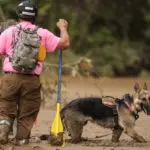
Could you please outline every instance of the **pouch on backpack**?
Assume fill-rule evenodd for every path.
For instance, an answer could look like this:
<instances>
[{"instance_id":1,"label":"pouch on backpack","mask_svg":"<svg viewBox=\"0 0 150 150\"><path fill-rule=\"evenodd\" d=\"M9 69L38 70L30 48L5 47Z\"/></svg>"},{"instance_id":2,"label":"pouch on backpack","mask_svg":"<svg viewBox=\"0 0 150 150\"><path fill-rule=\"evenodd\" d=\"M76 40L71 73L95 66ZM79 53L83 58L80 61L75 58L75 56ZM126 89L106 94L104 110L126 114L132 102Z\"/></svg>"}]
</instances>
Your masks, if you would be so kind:
<instances>
[{"instance_id":1,"label":"pouch on backpack","mask_svg":"<svg viewBox=\"0 0 150 150\"><path fill-rule=\"evenodd\" d=\"M40 45L40 37L37 33L38 27L37 27L34 29L28 29L30 28L24 29L20 27L19 30L18 35L15 39L13 46L13 54L11 58L10 57L11 64L12 62L12 67L16 70L22 73L30 73L35 69L38 64L38 57Z\"/></svg>"},{"instance_id":2,"label":"pouch on backpack","mask_svg":"<svg viewBox=\"0 0 150 150\"><path fill-rule=\"evenodd\" d=\"M43 62L46 57L46 48L42 45L40 45L38 57L38 61L42 62L42 60Z\"/></svg>"}]
</instances>

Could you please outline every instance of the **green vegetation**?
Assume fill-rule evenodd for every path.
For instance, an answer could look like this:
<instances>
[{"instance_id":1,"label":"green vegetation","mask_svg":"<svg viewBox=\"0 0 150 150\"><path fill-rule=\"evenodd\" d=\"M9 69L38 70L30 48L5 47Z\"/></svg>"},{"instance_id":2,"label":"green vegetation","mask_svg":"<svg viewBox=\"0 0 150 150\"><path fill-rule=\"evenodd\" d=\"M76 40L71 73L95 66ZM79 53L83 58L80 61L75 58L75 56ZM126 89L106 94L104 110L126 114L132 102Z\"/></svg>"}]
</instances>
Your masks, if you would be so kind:
<instances>
[{"instance_id":1,"label":"green vegetation","mask_svg":"<svg viewBox=\"0 0 150 150\"><path fill-rule=\"evenodd\" d=\"M68 20L69 24L69 31L71 38L71 46L70 51L72 51L71 56L66 55L65 60L71 60L70 57L74 59L73 60L80 56L85 56L91 58L94 64L96 72L101 75L112 76L135 76L139 75L144 76L148 75L150 71L150 41L149 43L150 35L150 0L85 0L72 0L74 1L65 0L61 1L57 0L34 0L38 4L39 10L39 16L37 22L41 27L47 28L53 32L57 33L56 26L55 27L56 21L60 18L64 18ZM0 0L0 17L1 21L10 18L17 18L15 12L16 6L19 0ZM46 60L52 62L51 56L57 57L57 54L48 54L50 55Z\"/></svg>"}]
</instances>

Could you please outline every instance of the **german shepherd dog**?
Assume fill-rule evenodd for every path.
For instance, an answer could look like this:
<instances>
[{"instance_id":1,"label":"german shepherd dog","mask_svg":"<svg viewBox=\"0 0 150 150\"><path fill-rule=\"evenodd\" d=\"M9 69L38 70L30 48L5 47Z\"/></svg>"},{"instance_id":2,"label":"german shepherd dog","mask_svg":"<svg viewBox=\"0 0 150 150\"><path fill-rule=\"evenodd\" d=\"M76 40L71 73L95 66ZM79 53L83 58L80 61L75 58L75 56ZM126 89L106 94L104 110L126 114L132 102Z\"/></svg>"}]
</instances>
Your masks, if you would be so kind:
<instances>
[{"instance_id":1,"label":"german shepherd dog","mask_svg":"<svg viewBox=\"0 0 150 150\"><path fill-rule=\"evenodd\" d=\"M105 128L109 128L112 129L112 142L118 142L121 135L123 131L129 136L137 142L145 142L147 141L134 130L135 122L139 117L138 113L142 111L143 111L148 115L150 115L150 93L148 92L146 82L141 90L140 86L137 82L134 86L134 92L132 95L126 94L120 99L108 96L99 98L82 98L76 99L67 104L61 111L61 118L63 122L64 127L68 132L71 137L71 141L74 143L77 143L81 141L82 131L83 133L83 128L87 123L89 121L96 123L101 126Z\"/></svg>"}]
</instances>

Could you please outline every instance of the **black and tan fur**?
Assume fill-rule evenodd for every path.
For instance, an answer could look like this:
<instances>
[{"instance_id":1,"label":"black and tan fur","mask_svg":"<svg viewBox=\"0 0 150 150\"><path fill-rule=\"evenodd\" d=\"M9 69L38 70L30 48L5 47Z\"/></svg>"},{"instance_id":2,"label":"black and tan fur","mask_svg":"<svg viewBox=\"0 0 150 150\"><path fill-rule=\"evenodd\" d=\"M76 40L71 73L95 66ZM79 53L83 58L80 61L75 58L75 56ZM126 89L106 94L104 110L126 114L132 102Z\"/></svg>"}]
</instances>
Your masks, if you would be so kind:
<instances>
[{"instance_id":1,"label":"black and tan fur","mask_svg":"<svg viewBox=\"0 0 150 150\"><path fill-rule=\"evenodd\" d=\"M110 107L108 106L103 103L103 98L80 98L72 101L64 107L61 111L61 116L65 128L68 132L71 137L73 143L81 142L81 138L83 130L84 125L86 125L88 121L94 122L103 127L112 129L113 133L112 134L112 141L114 142L118 142L121 135L123 131L129 136L137 142L145 142L147 141L134 130L135 122L138 118L138 113L142 111L143 111L148 114L150 111L150 94L147 89L147 85L145 84L143 88L141 89L138 84L135 84L134 89L134 94L132 95L127 95L129 94L124 95L121 99L110 97L108 96L109 100L111 98L115 103L117 105ZM107 97L104 98L107 99Z\"/></svg>"}]
</instances>

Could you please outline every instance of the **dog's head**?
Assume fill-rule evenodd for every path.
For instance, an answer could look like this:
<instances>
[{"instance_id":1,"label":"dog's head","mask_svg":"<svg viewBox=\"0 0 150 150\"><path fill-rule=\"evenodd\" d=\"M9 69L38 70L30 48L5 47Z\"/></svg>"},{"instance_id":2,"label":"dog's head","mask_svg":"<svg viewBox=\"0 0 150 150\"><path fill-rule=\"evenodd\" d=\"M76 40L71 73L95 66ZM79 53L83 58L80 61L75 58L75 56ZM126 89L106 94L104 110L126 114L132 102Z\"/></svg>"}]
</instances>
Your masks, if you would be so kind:
<instances>
[{"instance_id":1,"label":"dog's head","mask_svg":"<svg viewBox=\"0 0 150 150\"><path fill-rule=\"evenodd\" d=\"M137 111L142 111L142 110L148 115L150 115L150 92L148 90L146 82L143 87L144 88L140 88L139 84L137 82L134 86L134 91L135 91L133 95L133 102L134 106Z\"/></svg>"}]
</instances>

